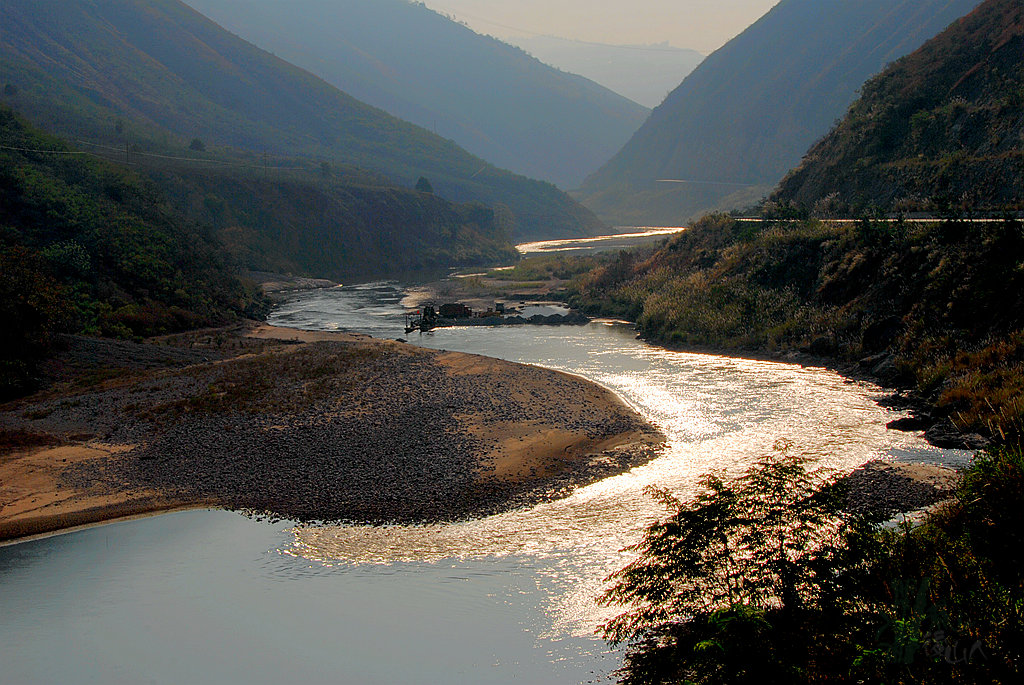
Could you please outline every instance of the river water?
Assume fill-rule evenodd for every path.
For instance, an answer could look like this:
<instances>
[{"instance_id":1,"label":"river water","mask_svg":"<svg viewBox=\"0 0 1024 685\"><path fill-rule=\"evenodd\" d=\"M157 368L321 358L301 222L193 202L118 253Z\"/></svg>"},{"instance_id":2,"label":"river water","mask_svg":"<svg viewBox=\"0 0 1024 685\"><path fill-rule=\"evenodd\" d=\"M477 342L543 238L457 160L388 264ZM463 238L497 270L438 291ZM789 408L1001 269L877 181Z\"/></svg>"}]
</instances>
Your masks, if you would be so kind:
<instances>
[{"instance_id":1,"label":"river water","mask_svg":"<svg viewBox=\"0 0 1024 685\"><path fill-rule=\"evenodd\" d=\"M254 521L229 512L190 511L119 523L0 548L0 680L7 682L107 682L564 683L603 682L620 660L594 632L612 614L595 603L605 576L630 560L623 548L636 540L644 525L663 512L644 490L655 485L686 495L706 470L741 471L781 438L826 466L845 470L873 458L963 464L969 454L930 447L917 435L885 430L885 423L897 415L874 402L883 392L869 384L848 382L832 372L789 364L666 351L637 340L627 324L597 322L581 327L448 328L409 336L410 343L538 364L581 375L614 390L670 436L665 455L644 466L581 489L566 499L483 519L442 526L345 526L303 527ZM276 310L270 323L307 329L356 331L391 338L401 335L403 289L390 282L299 293Z\"/></svg>"}]
</instances>

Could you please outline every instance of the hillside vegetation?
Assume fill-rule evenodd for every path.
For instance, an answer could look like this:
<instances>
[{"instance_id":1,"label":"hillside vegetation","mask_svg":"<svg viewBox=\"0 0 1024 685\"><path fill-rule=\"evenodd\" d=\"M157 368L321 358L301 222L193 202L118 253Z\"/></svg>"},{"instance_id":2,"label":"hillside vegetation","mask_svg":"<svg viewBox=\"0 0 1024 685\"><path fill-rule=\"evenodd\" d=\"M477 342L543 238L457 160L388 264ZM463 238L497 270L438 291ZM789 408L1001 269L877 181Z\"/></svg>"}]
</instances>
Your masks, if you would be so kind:
<instances>
[{"instance_id":1,"label":"hillside vegetation","mask_svg":"<svg viewBox=\"0 0 1024 685\"><path fill-rule=\"evenodd\" d=\"M267 304L254 286L243 284L233 275L240 270L272 271L339 278L378 277L392 273L514 260L517 254L508 240L508 216L478 203L455 205L428 192L384 186L358 185L329 171L316 183L303 176L293 180L227 170L165 167L143 176L79 150L34 128L7 108L0 107L0 255L2 262L2 306L10 322L3 339L4 387L21 388L29 386L35 364L45 356L57 332L78 332L117 337L144 337L264 315Z\"/></svg>"},{"instance_id":2,"label":"hillside vegetation","mask_svg":"<svg viewBox=\"0 0 1024 685\"><path fill-rule=\"evenodd\" d=\"M635 319L643 335L655 341L675 345L753 352L801 351L846 360L864 360L864 368L893 383L911 386L942 415L969 431L989 432L989 420L1005 412L1017 417L1024 408L1017 400L1024 391L1024 231L1020 222L910 224L864 221L858 223L742 221L720 215L707 217L647 256L624 252L573 283L572 302L589 312Z\"/></svg>"},{"instance_id":3,"label":"hillside vegetation","mask_svg":"<svg viewBox=\"0 0 1024 685\"><path fill-rule=\"evenodd\" d=\"M683 225L690 217L710 209L742 208L755 204L798 162L807 149L845 113L863 82L891 61L909 53L975 7L979 0L783 0L752 26L703 61L661 104L620 152L586 181L577 197L607 221L640 225ZM685 182L662 183L668 179Z\"/></svg>"},{"instance_id":4,"label":"hillside vegetation","mask_svg":"<svg viewBox=\"0 0 1024 685\"><path fill-rule=\"evenodd\" d=\"M239 269L291 273L342 280L386 277L402 273L516 261L518 255L510 241L512 219L506 208L493 209L477 202L454 204L428 192L380 184L351 183L329 171L316 178L306 174L286 175L267 179L259 174L244 174L231 170L176 169L152 170L151 176L183 217L211 226Z\"/></svg>"},{"instance_id":5,"label":"hillside vegetation","mask_svg":"<svg viewBox=\"0 0 1024 685\"><path fill-rule=\"evenodd\" d=\"M585 234L602 229L595 217L553 186L504 171L468 153L452 142L360 102L304 71L240 39L177 0L12 0L4 3L0 34L0 80L13 89L5 101L51 132L92 143L178 156L197 138L209 153L236 155L238 150L252 154L251 164L265 164L267 154L280 166L280 157L299 157L340 167L359 167L384 174L393 182L410 188L422 175L429 178L437 194L452 201L476 201L510 208L516 237L558 237Z\"/></svg>"},{"instance_id":6,"label":"hillside vegetation","mask_svg":"<svg viewBox=\"0 0 1024 685\"><path fill-rule=\"evenodd\" d=\"M235 276L219 242L206 227L181 219L149 181L119 167L79 154L58 139L31 128L6 108L0 108L0 306L5 324L0 339L0 395L5 396L30 388L38 362L47 355L55 334L66 330L118 337L147 336L220 323L241 317L260 317L268 306L255 287L243 284ZM43 153L21 150L49 150Z\"/></svg>"},{"instance_id":7,"label":"hillside vegetation","mask_svg":"<svg viewBox=\"0 0 1024 685\"><path fill-rule=\"evenodd\" d=\"M399 0L188 0L190 5L239 36L317 75L351 96L453 140L467 150L499 166L567 188L577 188L585 176L615 153L642 123L650 110L589 80L548 66L513 46L480 34L420 4Z\"/></svg>"},{"instance_id":8,"label":"hillside vegetation","mask_svg":"<svg viewBox=\"0 0 1024 685\"><path fill-rule=\"evenodd\" d=\"M988 1L916 52L900 60L863 86L861 97L837 127L809 151L802 164L784 179L772 199L808 205L826 213L871 207L903 211L979 211L1024 208L1024 7L1019 0Z\"/></svg>"}]
</instances>

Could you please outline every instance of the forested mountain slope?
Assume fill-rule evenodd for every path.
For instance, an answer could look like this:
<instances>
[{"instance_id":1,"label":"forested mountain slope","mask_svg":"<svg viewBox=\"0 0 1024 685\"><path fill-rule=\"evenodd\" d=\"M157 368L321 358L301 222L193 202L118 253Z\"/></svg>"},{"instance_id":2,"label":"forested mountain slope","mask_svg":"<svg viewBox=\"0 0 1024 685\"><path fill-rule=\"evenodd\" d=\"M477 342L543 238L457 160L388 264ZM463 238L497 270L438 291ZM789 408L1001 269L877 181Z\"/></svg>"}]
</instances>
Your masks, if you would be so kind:
<instances>
[{"instance_id":1,"label":"forested mountain slope","mask_svg":"<svg viewBox=\"0 0 1024 685\"><path fill-rule=\"evenodd\" d=\"M979 4L977 0L783 0L759 21L703 61L654 112L624 148L586 181L578 197L605 219L618 222L678 225L699 211L722 206L753 204L798 163L803 153L843 115L864 81L892 61L912 51Z\"/></svg>"},{"instance_id":2,"label":"forested mountain slope","mask_svg":"<svg viewBox=\"0 0 1024 685\"><path fill-rule=\"evenodd\" d=\"M0 106L0 309L7 324L0 336L0 395L29 384L34 363L46 352L47 342L55 332L80 332L119 337L150 336L264 314L267 305L254 285L246 285L234 275L241 270L272 271L340 278L379 277L397 272L514 260L516 252L508 240L508 213L477 203L453 204L428 192L384 186L356 185L325 176L315 183L305 179L267 179L259 174L240 174L236 170L164 168L142 175L119 164L101 160L31 126L7 107Z\"/></svg>"},{"instance_id":3,"label":"forested mountain slope","mask_svg":"<svg viewBox=\"0 0 1024 685\"><path fill-rule=\"evenodd\" d=\"M34 363L45 353L49 337L60 331L78 331L123 337L161 333L217 323L241 316L258 316L265 310L261 294L237 280L223 247L209 229L180 217L151 183L124 169L79 153L59 140L32 128L6 108L0 107L0 308L5 322L0 337L0 397L30 384Z\"/></svg>"},{"instance_id":4,"label":"forested mountain slope","mask_svg":"<svg viewBox=\"0 0 1024 685\"><path fill-rule=\"evenodd\" d=\"M410 272L515 261L517 254L511 242L511 217L508 211L474 202L452 203L432 193L394 186L347 182L330 171L323 176L297 175L266 179L257 173L242 174L231 170L167 168L152 171L150 175L182 216L211 226L239 269L301 274L346 281L394 276Z\"/></svg>"},{"instance_id":5,"label":"forested mountain slope","mask_svg":"<svg viewBox=\"0 0 1024 685\"><path fill-rule=\"evenodd\" d=\"M802 164L783 180L773 199L803 204L827 212L848 212L871 206L890 210L963 211L1018 209L1024 206L1024 5L1018 0L989 0L915 52L896 62L864 86L862 95L839 125L809 151Z\"/></svg>"},{"instance_id":6,"label":"forested mountain slope","mask_svg":"<svg viewBox=\"0 0 1024 685\"><path fill-rule=\"evenodd\" d=\"M265 155L301 157L382 172L399 184L412 186L421 175L429 178L437 194L450 200L505 204L514 214L514 229L519 237L578 235L601 229L594 216L551 185L498 169L440 137L358 101L312 75L240 39L177 0L7 0L0 9L0 79L17 91L7 102L53 132L123 148L127 141L137 148L177 154L196 137L210 150L227 147L251 152L257 165Z\"/></svg>"},{"instance_id":7,"label":"forested mountain slope","mask_svg":"<svg viewBox=\"0 0 1024 685\"><path fill-rule=\"evenodd\" d=\"M643 122L650 110L585 78L550 67L513 46L476 33L420 4L397 0L188 0L189 4L239 36L315 74L354 97L435 132L496 165L568 188L577 188L585 176L615 153Z\"/></svg>"}]
</instances>

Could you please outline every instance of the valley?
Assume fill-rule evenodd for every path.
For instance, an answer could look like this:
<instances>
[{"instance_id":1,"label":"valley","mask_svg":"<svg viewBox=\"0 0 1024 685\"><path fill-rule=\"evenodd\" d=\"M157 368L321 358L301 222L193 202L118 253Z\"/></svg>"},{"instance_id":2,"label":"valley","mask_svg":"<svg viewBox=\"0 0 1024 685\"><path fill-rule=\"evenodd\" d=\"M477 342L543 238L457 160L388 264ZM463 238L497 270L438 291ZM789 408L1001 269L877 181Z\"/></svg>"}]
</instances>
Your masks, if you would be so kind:
<instances>
[{"instance_id":1,"label":"valley","mask_svg":"<svg viewBox=\"0 0 1024 685\"><path fill-rule=\"evenodd\" d=\"M898 683L1017 683L1022 663L1024 449L1024 196L1024 10L1018 0L789 0L732 10L638 0L624 21L572 0L516 5L518 29L482 0L467 15L546 50L555 34L573 51L631 72L637 91L675 82L653 109L481 32L445 9L397 0L9 0L0 10L0 413L0 659L11 682L343 682ZM722 46L702 59L679 47L685 17L702 17L705 40ZM627 56L647 45L671 51L644 79Z\"/></svg>"}]
</instances>

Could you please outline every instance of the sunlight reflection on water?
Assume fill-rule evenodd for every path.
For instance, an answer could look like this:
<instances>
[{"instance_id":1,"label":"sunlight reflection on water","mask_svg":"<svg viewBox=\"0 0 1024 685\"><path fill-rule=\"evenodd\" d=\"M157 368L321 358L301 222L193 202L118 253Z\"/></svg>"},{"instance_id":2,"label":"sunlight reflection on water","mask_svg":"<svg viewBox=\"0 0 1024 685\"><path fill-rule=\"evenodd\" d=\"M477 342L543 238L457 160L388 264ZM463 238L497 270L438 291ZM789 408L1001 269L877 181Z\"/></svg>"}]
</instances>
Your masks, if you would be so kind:
<instances>
[{"instance_id":1,"label":"sunlight reflection on water","mask_svg":"<svg viewBox=\"0 0 1024 685\"><path fill-rule=\"evenodd\" d=\"M651 238L660 238L684 231L686 227L631 227L629 232L619 234L586 238L576 238L530 242L516 245L516 249L522 254L547 253L577 253L585 251L594 252L627 247L632 247L652 242Z\"/></svg>"},{"instance_id":2,"label":"sunlight reflection on water","mask_svg":"<svg viewBox=\"0 0 1024 685\"><path fill-rule=\"evenodd\" d=\"M832 469L849 470L873 458L963 462L965 454L927 446L919 436L887 430L884 425L896 414L875 404L882 390L868 383L851 383L831 371L788 364L664 350L634 339L628 326L594 323L585 327L451 328L414 338L412 343L525 361L580 375L615 391L669 437L665 454L648 464L580 489L567 498L478 520L434 526L307 526L294 529L294 542L284 553L327 564L390 564L406 562L439 563L445 561L538 559L538 582L548 599L552 635L590 635L611 613L595 604L605 576L627 563L630 556L622 550L637 541L644 527L665 512L644 490L654 485L684 496L692 493L700 476L712 469L736 473L748 467L781 437L793 442L793 449ZM356 328L369 309L342 305L329 317L321 295L316 315L306 308L299 323L304 328ZM377 307L374 316L398 316L397 308L389 315ZM383 324L378 320L372 328L379 331Z\"/></svg>"},{"instance_id":3,"label":"sunlight reflection on water","mask_svg":"<svg viewBox=\"0 0 1024 685\"><path fill-rule=\"evenodd\" d=\"M961 462L966 454L933 449L915 435L886 431L885 422L897 416L872 401L881 391L868 384L850 384L831 372L789 365L665 351L636 340L630 326L595 323L588 326L445 329L408 337L415 344L531 362L583 376L612 389L665 431L670 443L663 456L627 473L581 488L565 499L483 519L442 526L303 526L255 521L224 511L188 511L103 526L0 548L0 682L123 683L239 682L462 683L503 685L520 682L566 685L599 681L621 664L621 655L593 633L596 626L615 612L596 605L605 576L630 560L622 549L635 541L646 523L664 512L643 490L653 484L686 495L707 469L741 470L782 436L823 463L846 469L874 457ZM403 334L403 291L390 282L302 293L276 308L270 322L300 328L355 331L388 338Z\"/></svg>"}]
</instances>

